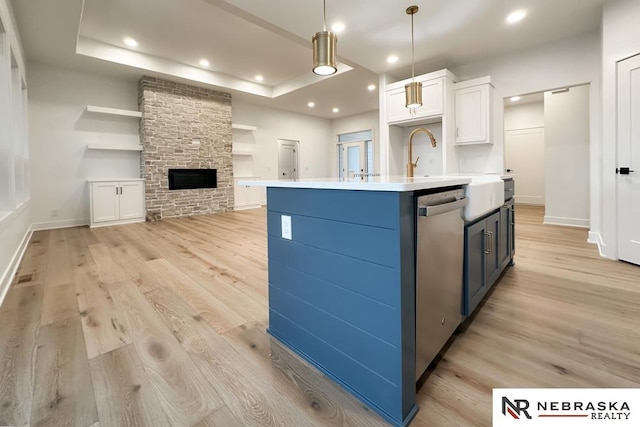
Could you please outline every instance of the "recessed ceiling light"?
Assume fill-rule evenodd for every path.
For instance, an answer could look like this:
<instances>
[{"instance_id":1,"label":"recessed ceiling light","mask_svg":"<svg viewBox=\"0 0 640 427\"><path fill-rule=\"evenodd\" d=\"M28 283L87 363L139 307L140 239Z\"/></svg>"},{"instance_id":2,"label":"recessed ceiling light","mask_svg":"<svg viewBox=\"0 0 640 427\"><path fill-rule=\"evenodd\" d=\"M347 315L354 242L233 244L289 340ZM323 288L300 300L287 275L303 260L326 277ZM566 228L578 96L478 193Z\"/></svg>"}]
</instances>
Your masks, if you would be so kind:
<instances>
[{"instance_id":1,"label":"recessed ceiling light","mask_svg":"<svg viewBox=\"0 0 640 427\"><path fill-rule=\"evenodd\" d=\"M521 98L520 96L514 96L509 99L513 102L518 102Z\"/></svg>"},{"instance_id":2,"label":"recessed ceiling light","mask_svg":"<svg viewBox=\"0 0 640 427\"><path fill-rule=\"evenodd\" d=\"M256 75L255 78L256 81L263 81L264 79L265 78L261 75Z\"/></svg>"},{"instance_id":3,"label":"recessed ceiling light","mask_svg":"<svg viewBox=\"0 0 640 427\"><path fill-rule=\"evenodd\" d=\"M398 61L399 57L395 55L391 55L387 58L387 62L391 64L392 64Z\"/></svg>"},{"instance_id":4,"label":"recessed ceiling light","mask_svg":"<svg viewBox=\"0 0 640 427\"><path fill-rule=\"evenodd\" d=\"M138 42L134 39L129 37L127 37L123 40L126 45L130 47L136 47L138 46Z\"/></svg>"},{"instance_id":5,"label":"recessed ceiling light","mask_svg":"<svg viewBox=\"0 0 640 427\"><path fill-rule=\"evenodd\" d=\"M333 24L332 28L331 28L333 32L337 33L341 33L345 28L345 24L340 22Z\"/></svg>"},{"instance_id":6,"label":"recessed ceiling light","mask_svg":"<svg viewBox=\"0 0 640 427\"><path fill-rule=\"evenodd\" d=\"M332 109L333 113L338 113L340 111L339 108L335 107Z\"/></svg>"},{"instance_id":7,"label":"recessed ceiling light","mask_svg":"<svg viewBox=\"0 0 640 427\"><path fill-rule=\"evenodd\" d=\"M374 91L376 89L376 85L372 84L368 85L367 89L370 91Z\"/></svg>"},{"instance_id":8,"label":"recessed ceiling light","mask_svg":"<svg viewBox=\"0 0 640 427\"><path fill-rule=\"evenodd\" d=\"M200 65L204 67L208 67L210 66L210 62L209 61L205 59L201 59L199 62Z\"/></svg>"},{"instance_id":9,"label":"recessed ceiling light","mask_svg":"<svg viewBox=\"0 0 640 427\"><path fill-rule=\"evenodd\" d=\"M519 22L524 19L527 13L525 10L516 10L508 15L506 19L507 23L512 24L518 23Z\"/></svg>"},{"instance_id":10,"label":"recessed ceiling light","mask_svg":"<svg viewBox=\"0 0 640 427\"><path fill-rule=\"evenodd\" d=\"M314 102L308 102L308 107L312 108L316 105L315 104Z\"/></svg>"}]
</instances>

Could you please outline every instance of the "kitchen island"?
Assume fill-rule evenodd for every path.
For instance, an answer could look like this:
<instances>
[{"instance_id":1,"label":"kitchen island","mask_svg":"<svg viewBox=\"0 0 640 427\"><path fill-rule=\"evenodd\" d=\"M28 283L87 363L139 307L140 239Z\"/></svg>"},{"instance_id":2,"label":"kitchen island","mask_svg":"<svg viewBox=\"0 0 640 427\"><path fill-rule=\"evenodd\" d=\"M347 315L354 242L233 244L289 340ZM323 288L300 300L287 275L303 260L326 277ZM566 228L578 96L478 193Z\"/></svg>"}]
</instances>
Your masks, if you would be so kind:
<instances>
[{"instance_id":1,"label":"kitchen island","mask_svg":"<svg viewBox=\"0 0 640 427\"><path fill-rule=\"evenodd\" d=\"M407 425L416 414L416 311L415 294L416 196L461 187L471 181L467 177L379 178L346 182L337 180L269 181L243 181L242 185L266 186L268 211L269 333L333 379L394 425Z\"/></svg>"}]
</instances>

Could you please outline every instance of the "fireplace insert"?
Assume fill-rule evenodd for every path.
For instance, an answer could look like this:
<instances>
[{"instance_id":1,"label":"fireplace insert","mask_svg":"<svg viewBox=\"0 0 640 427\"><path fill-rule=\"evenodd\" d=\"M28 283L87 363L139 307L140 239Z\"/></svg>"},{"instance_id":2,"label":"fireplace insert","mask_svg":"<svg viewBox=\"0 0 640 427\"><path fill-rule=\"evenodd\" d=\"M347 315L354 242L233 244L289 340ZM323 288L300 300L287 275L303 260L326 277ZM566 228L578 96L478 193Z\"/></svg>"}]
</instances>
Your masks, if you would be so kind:
<instances>
[{"instance_id":1,"label":"fireplace insert","mask_svg":"<svg viewBox=\"0 0 640 427\"><path fill-rule=\"evenodd\" d=\"M169 169L168 174L169 190L195 189L204 188L217 188L217 169Z\"/></svg>"}]
</instances>

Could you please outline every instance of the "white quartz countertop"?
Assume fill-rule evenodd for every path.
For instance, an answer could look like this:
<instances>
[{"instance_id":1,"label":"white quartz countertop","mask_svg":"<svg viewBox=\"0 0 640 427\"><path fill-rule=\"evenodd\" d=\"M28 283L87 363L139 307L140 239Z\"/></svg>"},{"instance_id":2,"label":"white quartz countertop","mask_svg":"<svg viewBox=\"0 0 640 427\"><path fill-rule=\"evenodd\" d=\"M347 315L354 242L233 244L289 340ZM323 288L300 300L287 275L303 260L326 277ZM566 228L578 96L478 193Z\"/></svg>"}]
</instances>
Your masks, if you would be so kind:
<instances>
[{"instance_id":1,"label":"white quartz countertop","mask_svg":"<svg viewBox=\"0 0 640 427\"><path fill-rule=\"evenodd\" d=\"M239 180L239 185L266 187L295 188L318 189L355 190L374 191L389 191L394 192L413 191L426 189L430 189L469 184L473 179L461 176L440 176L418 177L409 178L402 176L373 176L362 179L358 178L347 179L341 180L337 178L304 179L296 180Z\"/></svg>"}]
</instances>

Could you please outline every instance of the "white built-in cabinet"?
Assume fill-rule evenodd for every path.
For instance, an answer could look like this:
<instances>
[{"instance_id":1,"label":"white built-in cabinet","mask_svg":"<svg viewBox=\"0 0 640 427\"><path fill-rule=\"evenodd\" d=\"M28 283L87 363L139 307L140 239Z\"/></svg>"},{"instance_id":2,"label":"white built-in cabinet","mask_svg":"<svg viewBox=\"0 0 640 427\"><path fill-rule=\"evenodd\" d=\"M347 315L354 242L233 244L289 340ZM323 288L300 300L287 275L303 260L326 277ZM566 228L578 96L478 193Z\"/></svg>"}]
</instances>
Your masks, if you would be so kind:
<instances>
[{"instance_id":1,"label":"white built-in cabinet","mask_svg":"<svg viewBox=\"0 0 640 427\"><path fill-rule=\"evenodd\" d=\"M235 177L234 182L234 206L236 210L254 208L260 207L262 202L264 188L262 187L248 186L239 184L239 181L248 180L255 180L260 179L260 177L254 176L246 176L242 177Z\"/></svg>"},{"instance_id":2,"label":"white built-in cabinet","mask_svg":"<svg viewBox=\"0 0 640 427\"><path fill-rule=\"evenodd\" d=\"M453 86L454 99L455 121L456 132L455 133L455 145L474 144L490 144L494 142L491 140L492 128L491 129L493 109L492 103L493 97L493 88L488 77L481 78L458 83Z\"/></svg>"},{"instance_id":3,"label":"white built-in cabinet","mask_svg":"<svg viewBox=\"0 0 640 427\"><path fill-rule=\"evenodd\" d=\"M239 184L240 180L255 180L261 178L256 173L255 153L257 144L256 137L257 127L252 125L246 125L234 123L232 126L233 134L232 148L233 160L234 186L234 209L239 210L260 207L264 199L264 188L258 187L252 187Z\"/></svg>"},{"instance_id":4,"label":"white built-in cabinet","mask_svg":"<svg viewBox=\"0 0 640 427\"><path fill-rule=\"evenodd\" d=\"M145 221L144 190L144 180L140 179L128 179L126 180L89 180L90 192L90 227L96 227Z\"/></svg>"},{"instance_id":5,"label":"white built-in cabinet","mask_svg":"<svg viewBox=\"0 0 640 427\"><path fill-rule=\"evenodd\" d=\"M405 82L394 83L388 86L386 92L387 118L387 122L391 124L431 117L440 116L443 114L443 100L444 78L438 78L426 80L415 79L422 82L422 93L423 105L419 107L410 109L405 106L406 101L405 94Z\"/></svg>"}]
</instances>

